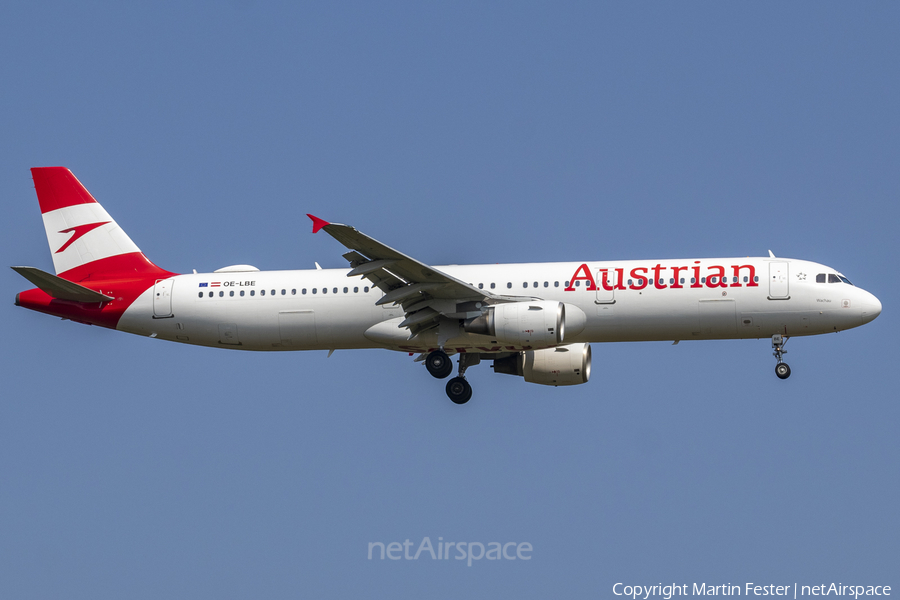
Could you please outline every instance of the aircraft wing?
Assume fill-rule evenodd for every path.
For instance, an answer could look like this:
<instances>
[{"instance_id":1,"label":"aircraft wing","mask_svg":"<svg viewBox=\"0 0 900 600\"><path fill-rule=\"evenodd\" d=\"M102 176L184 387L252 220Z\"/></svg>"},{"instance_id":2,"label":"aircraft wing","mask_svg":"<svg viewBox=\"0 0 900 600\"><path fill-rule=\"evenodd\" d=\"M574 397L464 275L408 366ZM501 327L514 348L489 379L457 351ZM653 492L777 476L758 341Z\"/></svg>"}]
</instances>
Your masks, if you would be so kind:
<instances>
[{"instance_id":1,"label":"aircraft wing","mask_svg":"<svg viewBox=\"0 0 900 600\"><path fill-rule=\"evenodd\" d=\"M481 305L506 302L532 300L532 297L516 297L495 295L464 282L391 248L347 225L327 222L312 215L308 215L313 222L313 233L323 230L352 251L342 255L349 261L352 268L347 277L362 276L384 292L384 296L375 305L395 303L401 305L407 317L399 326L409 328L412 335L437 326L441 316L452 318L469 318L481 315Z\"/></svg>"}]
</instances>

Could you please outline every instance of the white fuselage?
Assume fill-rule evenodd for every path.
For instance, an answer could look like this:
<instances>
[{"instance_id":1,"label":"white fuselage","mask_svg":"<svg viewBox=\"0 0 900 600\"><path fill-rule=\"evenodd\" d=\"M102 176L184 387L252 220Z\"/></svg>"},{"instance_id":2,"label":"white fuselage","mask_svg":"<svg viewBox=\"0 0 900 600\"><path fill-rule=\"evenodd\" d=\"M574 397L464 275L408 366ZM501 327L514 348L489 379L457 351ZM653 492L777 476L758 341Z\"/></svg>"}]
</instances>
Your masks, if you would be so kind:
<instances>
[{"instance_id":1,"label":"white fuselage","mask_svg":"<svg viewBox=\"0 0 900 600\"><path fill-rule=\"evenodd\" d=\"M436 266L440 271L497 295L522 296L563 302L577 307L587 316L584 330L565 338L565 343L587 342L759 338L824 334L858 326L876 317L882 306L872 294L844 282L827 283L834 269L807 261L777 258L548 263ZM382 292L365 279L347 277L348 269L315 270L223 272L174 276L147 290L126 310L118 324L118 330L189 344L258 351L374 348L424 353L437 347L437 332L425 332L410 341L408 331L397 327L405 314L397 305L375 306ZM444 344L449 351L498 352L523 349L504 345L488 336L466 333L461 329Z\"/></svg>"}]
</instances>

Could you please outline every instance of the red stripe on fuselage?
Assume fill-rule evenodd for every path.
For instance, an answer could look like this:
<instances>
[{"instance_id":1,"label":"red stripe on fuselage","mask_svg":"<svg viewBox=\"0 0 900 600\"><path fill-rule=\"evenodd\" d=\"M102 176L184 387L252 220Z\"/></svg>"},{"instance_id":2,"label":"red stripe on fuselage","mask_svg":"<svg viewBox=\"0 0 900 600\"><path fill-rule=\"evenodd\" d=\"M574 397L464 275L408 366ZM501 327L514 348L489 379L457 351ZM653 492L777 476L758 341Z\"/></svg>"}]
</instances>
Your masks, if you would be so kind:
<instances>
[{"instance_id":1,"label":"red stripe on fuselage","mask_svg":"<svg viewBox=\"0 0 900 600\"><path fill-rule=\"evenodd\" d=\"M115 329L123 313L144 292L155 285L157 280L170 278L176 274L160 268L148 260L143 254L138 252L113 256L84 264L59 274L59 276L111 297L112 301L104 303L83 303L55 299L39 289L33 289L20 293L17 298L17 305L33 310L83 323Z\"/></svg>"}]
</instances>

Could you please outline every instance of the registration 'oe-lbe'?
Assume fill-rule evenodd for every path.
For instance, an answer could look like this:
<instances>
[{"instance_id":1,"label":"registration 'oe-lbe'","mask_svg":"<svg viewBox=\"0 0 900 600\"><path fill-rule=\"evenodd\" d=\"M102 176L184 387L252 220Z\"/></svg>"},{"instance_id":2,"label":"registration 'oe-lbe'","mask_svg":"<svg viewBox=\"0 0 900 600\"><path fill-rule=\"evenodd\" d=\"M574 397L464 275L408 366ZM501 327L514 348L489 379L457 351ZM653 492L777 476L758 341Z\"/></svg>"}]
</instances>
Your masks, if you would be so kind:
<instances>
[{"instance_id":1,"label":"registration 'oe-lbe'","mask_svg":"<svg viewBox=\"0 0 900 600\"><path fill-rule=\"evenodd\" d=\"M521 376L528 382L557 386L587 383L591 368L591 342L772 338L778 378L787 379L791 370L782 358L787 338L836 332L866 324L881 314L881 302L833 269L813 262L775 257L634 261L430 266L385 245L347 225L329 223L312 215L313 233L323 230L347 248L348 268L264 272L248 265L229 266L207 274L175 274L152 264L67 168L46 166L32 171L56 275L31 267L12 267L37 287L17 294L16 305L70 320L176 342L231 349L270 351L382 348L415 354L435 378L447 378L454 368L450 356L458 355L458 374L446 386L447 395L458 405L469 401L473 390L465 378L466 368L491 359L495 372Z\"/></svg>"}]
</instances>

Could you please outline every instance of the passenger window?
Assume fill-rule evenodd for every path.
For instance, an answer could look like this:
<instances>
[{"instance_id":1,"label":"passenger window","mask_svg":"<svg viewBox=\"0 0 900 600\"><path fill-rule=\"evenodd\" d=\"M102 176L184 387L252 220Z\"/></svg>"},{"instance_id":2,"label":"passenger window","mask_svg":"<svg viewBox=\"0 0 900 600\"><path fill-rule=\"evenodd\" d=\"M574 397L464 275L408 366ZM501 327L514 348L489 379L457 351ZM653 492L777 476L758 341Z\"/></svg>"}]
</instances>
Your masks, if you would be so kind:
<instances>
[{"instance_id":1,"label":"passenger window","mask_svg":"<svg viewBox=\"0 0 900 600\"><path fill-rule=\"evenodd\" d=\"M250 292L250 296L252 297L255 296L255 290L251 290Z\"/></svg>"},{"instance_id":2,"label":"passenger window","mask_svg":"<svg viewBox=\"0 0 900 600\"><path fill-rule=\"evenodd\" d=\"M281 290L281 295L286 295L286 290L284 289Z\"/></svg>"},{"instance_id":3,"label":"passenger window","mask_svg":"<svg viewBox=\"0 0 900 600\"><path fill-rule=\"evenodd\" d=\"M507 283L507 288L510 289L511 289L512 285L512 283L510 282Z\"/></svg>"},{"instance_id":4,"label":"passenger window","mask_svg":"<svg viewBox=\"0 0 900 600\"><path fill-rule=\"evenodd\" d=\"M833 274L829 274L828 281L830 283L840 283L841 281L840 279L837 275Z\"/></svg>"},{"instance_id":5,"label":"passenger window","mask_svg":"<svg viewBox=\"0 0 900 600\"><path fill-rule=\"evenodd\" d=\"M685 282L685 278L680 278L680 284L684 284Z\"/></svg>"},{"instance_id":6,"label":"passenger window","mask_svg":"<svg viewBox=\"0 0 900 600\"><path fill-rule=\"evenodd\" d=\"M826 283L826 274L822 273L816 275L816 283Z\"/></svg>"},{"instance_id":7,"label":"passenger window","mask_svg":"<svg viewBox=\"0 0 900 600\"><path fill-rule=\"evenodd\" d=\"M759 277L757 276L754 277L754 282L758 282L759 281Z\"/></svg>"},{"instance_id":8,"label":"passenger window","mask_svg":"<svg viewBox=\"0 0 900 600\"><path fill-rule=\"evenodd\" d=\"M358 287L354 287L353 289L354 293L358 293L359 289Z\"/></svg>"},{"instance_id":9,"label":"passenger window","mask_svg":"<svg viewBox=\"0 0 900 600\"><path fill-rule=\"evenodd\" d=\"M306 288L302 288L301 290L301 294L304 295L308 294L307 293L307 289Z\"/></svg>"},{"instance_id":10,"label":"passenger window","mask_svg":"<svg viewBox=\"0 0 900 600\"><path fill-rule=\"evenodd\" d=\"M544 286L545 288L549 287L549 282L547 281L544 282Z\"/></svg>"},{"instance_id":11,"label":"passenger window","mask_svg":"<svg viewBox=\"0 0 900 600\"><path fill-rule=\"evenodd\" d=\"M692 285L696 283L696 278L692 277L690 281Z\"/></svg>"},{"instance_id":12,"label":"passenger window","mask_svg":"<svg viewBox=\"0 0 900 600\"><path fill-rule=\"evenodd\" d=\"M365 287L364 288L364 292L367 293L369 292L369 287L367 286Z\"/></svg>"},{"instance_id":13,"label":"passenger window","mask_svg":"<svg viewBox=\"0 0 900 600\"><path fill-rule=\"evenodd\" d=\"M533 285L534 288L538 288L539 286L538 282L534 282Z\"/></svg>"},{"instance_id":14,"label":"passenger window","mask_svg":"<svg viewBox=\"0 0 900 600\"><path fill-rule=\"evenodd\" d=\"M495 289L495 283L491 283L490 286L491 289Z\"/></svg>"},{"instance_id":15,"label":"passenger window","mask_svg":"<svg viewBox=\"0 0 900 600\"><path fill-rule=\"evenodd\" d=\"M197 297L202 298L203 298L203 292L199 292L199 296Z\"/></svg>"},{"instance_id":16,"label":"passenger window","mask_svg":"<svg viewBox=\"0 0 900 600\"><path fill-rule=\"evenodd\" d=\"M338 288L336 287L334 288L333 289L333 293L338 293Z\"/></svg>"},{"instance_id":17,"label":"passenger window","mask_svg":"<svg viewBox=\"0 0 900 600\"><path fill-rule=\"evenodd\" d=\"M220 291L219 293L219 297L224 297L224 291Z\"/></svg>"},{"instance_id":18,"label":"passenger window","mask_svg":"<svg viewBox=\"0 0 900 600\"><path fill-rule=\"evenodd\" d=\"M527 288L528 287L528 283L527 282L523 282L523 288Z\"/></svg>"},{"instance_id":19,"label":"passenger window","mask_svg":"<svg viewBox=\"0 0 900 600\"><path fill-rule=\"evenodd\" d=\"M292 295L296 295L297 290L296 289L292 289L291 292Z\"/></svg>"},{"instance_id":20,"label":"passenger window","mask_svg":"<svg viewBox=\"0 0 900 600\"><path fill-rule=\"evenodd\" d=\"M478 289L483 289L483 283L479 283L478 285Z\"/></svg>"},{"instance_id":21,"label":"passenger window","mask_svg":"<svg viewBox=\"0 0 900 600\"><path fill-rule=\"evenodd\" d=\"M259 291L261 296L265 296L266 292L264 289Z\"/></svg>"},{"instance_id":22,"label":"passenger window","mask_svg":"<svg viewBox=\"0 0 900 600\"><path fill-rule=\"evenodd\" d=\"M233 296L235 295L233 290L229 292L229 296L231 297L235 297Z\"/></svg>"},{"instance_id":23,"label":"passenger window","mask_svg":"<svg viewBox=\"0 0 900 600\"><path fill-rule=\"evenodd\" d=\"M276 290L272 289L270 293L271 293L272 296L276 295Z\"/></svg>"},{"instance_id":24,"label":"passenger window","mask_svg":"<svg viewBox=\"0 0 900 600\"><path fill-rule=\"evenodd\" d=\"M554 282L554 287L559 287L559 282L557 281Z\"/></svg>"},{"instance_id":25,"label":"passenger window","mask_svg":"<svg viewBox=\"0 0 900 600\"><path fill-rule=\"evenodd\" d=\"M322 292L323 294L327 294L327 288L324 288L323 286L323 290Z\"/></svg>"},{"instance_id":26,"label":"passenger window","mask_svg":"<svg viewBox=\"0 0 900 600\"><path fill-rule=\"evenodd\" d=\"M571 287L569 285L570 282L569 281L565 281L565 287L567 288Z\"/></svg>"},{"instance_id":27,"label":"passenger window","mask_svg":"<svg viewBox=\"0 0 900 600\"><path fill-rule=\"evenodd\" d=\"M208 294L208 297L212 298L214 294L214 293L210 291Z\"/></svg>"},{"instance_id":28,"label":"passenger window","mask_svg":"<svg viewBox=\"0 0 900 600\"><path fill-rule=\"evenodd\" d=\"M628 283L629 286L633 285L633 280L631 279L629 279L627 283Z\"/></svg>"},{"instance_id":29,"label":"passenger window","mask_svg":"<svg viewBox=\"0 0 900 600\"><path fill-rule=\"evenodd\" d=\"M675 282L674 278L670 278L669 283L670 285L674 285Z\"/></svg>"},{"instance_id":30,"label":"passenger window","mask_svg":"<svg viewBox=\"0 0 900 600\"><path fill-rule=\"evenodd\" d=\"M743 282L746 283L749 281L748 276L744 276L743 278Z\"/></svg>"},{"instance_id":31,"label":"passenger window","mask_svg":"<svg viewBox=\"0 0 900 600\"><path fill-rule=\"evenodd\" d=\"M312 290L312 294L317 294L317 288L313 288Z\"/></svg>"},{"instance_id":32,"label":"passenger window","mask_svg":"<svg viewBox=\"0 0 900 600\"><path fill-rule=\"evenodd\" d=\"M242 298L245 294L245 291L243 290L240 291L240 295Z\"/></svg>"},{"instance_id":33,"label":"passenger window","mask_svg":"<svg viewBox=\"0 0 900 600\"><path fill-rule=\"evenodd\" d=\"M580 287L580 280L576 280L575 282L575 286L578 287Z\"/></svg>"}]
</instances>

